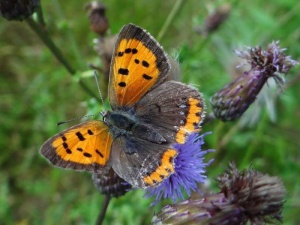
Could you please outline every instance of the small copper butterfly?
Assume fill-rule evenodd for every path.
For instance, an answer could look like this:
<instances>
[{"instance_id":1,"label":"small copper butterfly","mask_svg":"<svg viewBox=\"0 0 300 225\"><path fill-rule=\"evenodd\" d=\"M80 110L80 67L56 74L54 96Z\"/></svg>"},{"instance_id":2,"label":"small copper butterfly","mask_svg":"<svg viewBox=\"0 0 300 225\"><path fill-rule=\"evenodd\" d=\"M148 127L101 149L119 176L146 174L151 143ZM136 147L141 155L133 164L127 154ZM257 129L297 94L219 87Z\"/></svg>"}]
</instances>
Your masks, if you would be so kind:
<instances>
[{"instance_id":1,"label":"small copper butterfly","mask_svg":"<svg viewBox=\"0 0 300 225\"><path fill-rule=\"evenodd\" d=\"M111 64L109 82L109 100L112 110L105 113L102 120L87 121L59 133L45 142L41 149L41 153L55 166L77 170L84 170L93 172L112 167L119 176L135 187L145 188L159 184L174 173L174 160L177 155L177 151L173 146L177 143L181 144L185 143L189 134L200 131L200 124L204 116L204 103L200 93L196 89L177 81L170 81L168 77L171 66L168 57L160 45L147 31L133 24L128 24L121 29L116 42Z\"/></svg>"}]
</instances>

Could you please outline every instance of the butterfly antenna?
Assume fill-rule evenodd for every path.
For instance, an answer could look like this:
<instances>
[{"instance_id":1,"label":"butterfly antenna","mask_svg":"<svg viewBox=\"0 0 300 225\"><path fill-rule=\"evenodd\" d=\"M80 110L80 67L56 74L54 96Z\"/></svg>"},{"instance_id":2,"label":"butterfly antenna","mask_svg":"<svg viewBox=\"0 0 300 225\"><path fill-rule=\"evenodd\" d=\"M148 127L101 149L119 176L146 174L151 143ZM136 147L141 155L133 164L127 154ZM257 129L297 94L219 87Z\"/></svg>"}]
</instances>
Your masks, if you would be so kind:
<instances>
[{"instance_id":1,"label":"butterfly antenna","mask_svg":"<svg viewBox=\"0 0 300 225\"><path fill-rule=\"evenodd\" d=\"M104 103L103 97L101 92L98 80L98 76L96 71L94 71L94 75L96 82L97 87L99 94L100 98L105 109L107 111L106 107Z\"/></svg>"},{"instance_id":2,"label":"butterfly antenna","mask_svg":"<svg viewBox=\"0 0 300 225\"><path fill-rule=\"evenodd\" d=\"M84 118L88 118L96 115L93 114L92 115L88 115L74 118L64 121L58 122L56 125L58 126L72 121L77 120Z\"/></svg>"},{"instance_id":3,"label":"butterfly antenna","mask_svg":"<svg viewBox=\"0 0 300 225\"><path fill-rule=\"evenodd\" d=\"M96 83L98 90L100 98L105 109L106 110L107 110L105 105L104 102L103 98L97 78L98 78L97 73L98 72L94 71L94 75L96 82ZM96 115L93 114L92 115L88 115L74 118L64 121L58 122L57 125L58 126L72 121L77 120L84 118L88 118ZM99 113L103 116L105 116L105 112L101 112Z\"/></svg>"}]
</instances>

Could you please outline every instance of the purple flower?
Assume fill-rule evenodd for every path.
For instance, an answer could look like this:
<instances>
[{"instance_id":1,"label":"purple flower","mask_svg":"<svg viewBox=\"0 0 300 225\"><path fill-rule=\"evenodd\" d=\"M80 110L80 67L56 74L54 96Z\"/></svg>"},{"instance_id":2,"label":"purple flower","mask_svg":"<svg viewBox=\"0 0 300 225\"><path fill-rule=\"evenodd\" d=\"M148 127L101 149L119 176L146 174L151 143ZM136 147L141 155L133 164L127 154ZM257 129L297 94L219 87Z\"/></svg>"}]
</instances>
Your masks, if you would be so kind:
<instances>
[{"instance_id":1,"label":"purple flower","mask_svg":"<svg viewBox=\"0 0 300 225\"><path fill-rule=\"evenodd\" d=\"M298 62L294 60L289 56L284 54L285 49L281 49L279 46L279 41L275 42L274 41L264 50L260 47L249 48L245 51L235 51L239 57L246 60L251 67L250 71L245 71L242 75L231 82L213 95L210 101L214 115L217 118L224 121L232 121L241 117L244 113L256 99L258 95L270 77L274 79L280 89L284 83L284 79L279 76L279 74L287 74Z\"/></svg>"},{"instance_id":2,"label":"purple flower","mask_svg":"<svg viewBox=\"0 0 300 225\"><path fill-rule=\"evenodd\" d=\"M206 179L205 172L205 167L209 165L213 161L211 160L205 164L204 159L204 155L209 152L214 151L212 150L201 151L201 147L204 143L204 137L206 134L199 136L199 133L192 133L188 138L186 144L177 144L173 146L178 152L178 154L174 161L175 173L165 180L163 183L156 187L150 187L146 189L145 197L149 198L155 196L155 201L150 205L154 205L157 203L163 198L171 198L174 203L178 199L183 199L183 191L185 191L189 197L192 191L196 191L200 192L198 185L200 183L204 183Z\"/></svg>"},{"instance_id":3,"label":"purple flower","mask_svg":"<svg viewBox=\"0 0 300 225\"><path fill-rule=\"evenodd\" d=\"M277 177L273 177L256 171L251 168L243 171L238 171L234 163L231 163L229 169L223 174L218 177L220 192L207 194L200 197L192 198L163 207L161 211L153 217L151 225L172 224L192 224L203 225L212 224L216 225L267 224L277 224L282 221L281 213L285 200L284 201L286 192L282 180Z\"/></svg>"}]
</instances>

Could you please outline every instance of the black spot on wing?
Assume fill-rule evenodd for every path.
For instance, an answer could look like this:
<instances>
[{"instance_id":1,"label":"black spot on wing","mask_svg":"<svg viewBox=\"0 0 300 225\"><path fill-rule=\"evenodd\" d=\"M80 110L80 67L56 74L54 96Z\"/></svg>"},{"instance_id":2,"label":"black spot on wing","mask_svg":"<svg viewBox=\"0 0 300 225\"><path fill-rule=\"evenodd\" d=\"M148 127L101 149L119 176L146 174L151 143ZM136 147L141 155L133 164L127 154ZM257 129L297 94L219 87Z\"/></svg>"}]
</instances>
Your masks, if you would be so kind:
<instances>
[{"instance_id":1,"label":"black spot on wing","mask_svg":"<svg viewBox=\"0 0 300 225\"><path fill-rule=\"evenodd\" d=\"M90 153L84 152L83 155L88 158L91 158L92 156Z\"/></svg>"},{"instance_id":2,"label":"black spot on wing","mask_svg":"<svg viewBox=\"0 0 300 225\"><path fill-rule=\"evenodd\" d=\"M149 80L150 80L154 78L146 74L144 74L142 75L144 79Z\"/></svg>"},{"instance_id":3,"label":"black spot on wing","mask_svg":"<svg viewBox=\"0 0 300 225\"><path fill-rule=\"evenodd\" d=\"M98 155L102 158L104 157L102 153L97 149L95 150Z\"/></svg>"},{"instance_id":4,"label":"black spot on wing","mask_svg":"<svg viewBox=\"0 0 300 225\"><path fill-rule=\"evenodd\" d=\"M67 139L65 136L61 136L63 142L65 142Z\"/></svg>"},{"instance_id":5,"label":"black spot on wing","mask_svg":"<svg viewBox=\"0 0 300 225\"><path fill-rule=\"evenodd\" d=\"M124 75L128 75L129 74L129 70L125 68L119 68L118 73L119 74Z\"/></svg>"},{"instance_id":6,"label":"black spot on wing","mask_svg":"<svg viewBox=\"0 0 300 225\"><path fill-rule=\"evenodd\" d=\"M124 82L119 82L118 85L120 87L126 87L126 83Z\"/></svg>"},{"instance_id":7,"label":"black spot on wing","mask_svg":"<svg viewBox=\"0 0 300 225\"><path fill-rule=\"evenodd\" d=\"M130 49L132 48L127 48L127 50L126 48L124 52L128 54L129 52L130 54L132 50Z\"/></svg>"},{"instance_id":8,"label":"black spot on wing","mask_svg":"<svg viewBox=\"0 0 300 225\"><path fill-rule=\"evenodd\" d=\"M142 63L143 66L147 68L150 66L148 62L143 60Z\"/></svg>"},{"instance_id":9,"label":"black spot on wing","mask_svg":"<svg viewBox=\"0 0 300 225\"><path fill-rule=\"evenodd\" d=\"M62 144L65 149L68 149L68 144L65 142L62 143Z\"/></svg>"},{"instance_id":10,"label":"black spot on wing","mask_svg":"<svg viewBox=\"0 0 300 225\"><path fill-rule=\"evenodd\" d=\"M80 133L79 131L75 133L78 138L80 141L84 141L85 139L81 132Z\"/></svg>"},{"instance_id":11,"label":"black spot on wing","mask_svg":"<svg viewBox=\"0 0 300 225\"><path fill-rule=\"evenodd\" d=\"M199 112L195 113L196 116L199 117L201 116L201 112Z\"/></svg>"}]
</instances>

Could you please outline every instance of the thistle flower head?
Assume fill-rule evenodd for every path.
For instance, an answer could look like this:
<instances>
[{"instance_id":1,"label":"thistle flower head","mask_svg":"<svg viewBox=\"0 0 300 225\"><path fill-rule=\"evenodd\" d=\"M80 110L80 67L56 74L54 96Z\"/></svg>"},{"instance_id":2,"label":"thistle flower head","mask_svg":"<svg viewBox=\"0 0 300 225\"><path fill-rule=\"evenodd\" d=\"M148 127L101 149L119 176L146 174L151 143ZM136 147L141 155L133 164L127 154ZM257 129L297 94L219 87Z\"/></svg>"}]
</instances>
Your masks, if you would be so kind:
<instances>
[{"instance_id":1,"label":"thistle flower head","mask_svg":"<svg viewBox=\"0 0 300 225\"><path fill-rule=\"evenodd\" d=\"M249 221L253 222L263 222L275 220L281 220L281 216L280 216L284 201L285 193L285 189L281 180L277 177L272 177L254 170L252 168L239 172L234 164L230 164L230 168L227 173L225 173L217 178L218 183L219 182L221 191L231 202L237 205L243 209L244 215Z\"/></svg>"},{"instance_id":2,"label":"thistle flower head","mask_svg":"<svg viewBox=\"0 0 300 225\"><path fill-rule=\"evenodd\" d=\"M154 216L151 223L155 225L168 224L174 224L178 225L183 224L187 225L192 224L204 225L208 224L213 225L238 225L250 223L251 224L262 224L266 222L273 223L277 221L281 221L281 212L284 201L285 190L281 180L279 178L260 173L251 169L239 172L232 163L229 172L222 175L218 178L221 190L218 194L209 194L197 199L191 199L170 205L164 207L161 212Z\"/></svg>"},{"instance_id":3,"label":"thistle flower head","mask_svg":"<svg viewBox=\"0 0 300 225\"><path fill-rule=\"evenodd\" d=\"M270 77L274 78L278 86L281 87L284 82L278 73L287 74L291 68L297 64L297 62L284 54L285 49L280 49L278 45L279 41L273 42L268 46L266 50L262 50L261 47L248 48L248 51L236 51L237 55L242 58L247 60L251 67L250 71L245 71L242 76L237 78L213 95L210 101L214 113L216 117L224 121L231 121L240 117L255 100L257 96L260 92L264 85Z\"/></svg>"},{"instance_id":4,"label":"thistle flower head","mask_svg":"<svg viewBox=\"0 0 300 225\"><path fill-rule=\"evenodd\" d=\"M256 70L266 74L268 76L273 76L277 73L287 74L292 67L299 63L291 58L291 56L285 55L284 52L287 48L279 48L279 41L274 41L265 49L267 50L262 50L261 46L252 48L250 47L245 51L241 51L235 50L235 53L241 58L246 60L251 66L252 70Z\"/></svg>"},{"instance_id":5,"label":"thistle flower head","mask_svg":"<svg viewBox=\"0 0 300 225\"><path fill-rule=\"evenodd\" d=\"M127 191L131 189L131 185L130 184L126 182L116 174L112 168L108 168L104 170L95 171L92 176L93 181L96 187L99 191L100 193L104 195L108 195L112 197L118 197L124 195Z\"/></svg>"},{"instance_id":6,"label":"thistle flower head","mask_svg":"<svg viewBox=\"0 0 300 225\"><path fill-rule=\"evenodd\" d=\"M40 4L40 0L0 0L0 15L6 19L9 20L23 20L27 18L32 15Z\"/></svg>"},{"instance_id":7,"label":"thistle flower head","mask_svg":"<svg viewBox=\"0 0 300 225\"><path fill-rule=\"evenodd\" d=\"M174 203L178 198L183 199L184 197L182 191L183 190L190 196L192 191L199 191L198 186L199 183L204 183L206 179L205 172L205 168L212 162L204 163L204 155L211 150L202 151L201 147L204 143L203 139L205 135L200 136L196 133L192 133L188 138L186 144L177 144L173 147L178 150L178 154L174 161L175 167L175 173L165 180L163 183L156 187L150 187L146 189L146 193L145 197L150 197L155 196L155 201L152 203L155 204L163 198L171 198Z\"/></svg>"}]
</instances>

